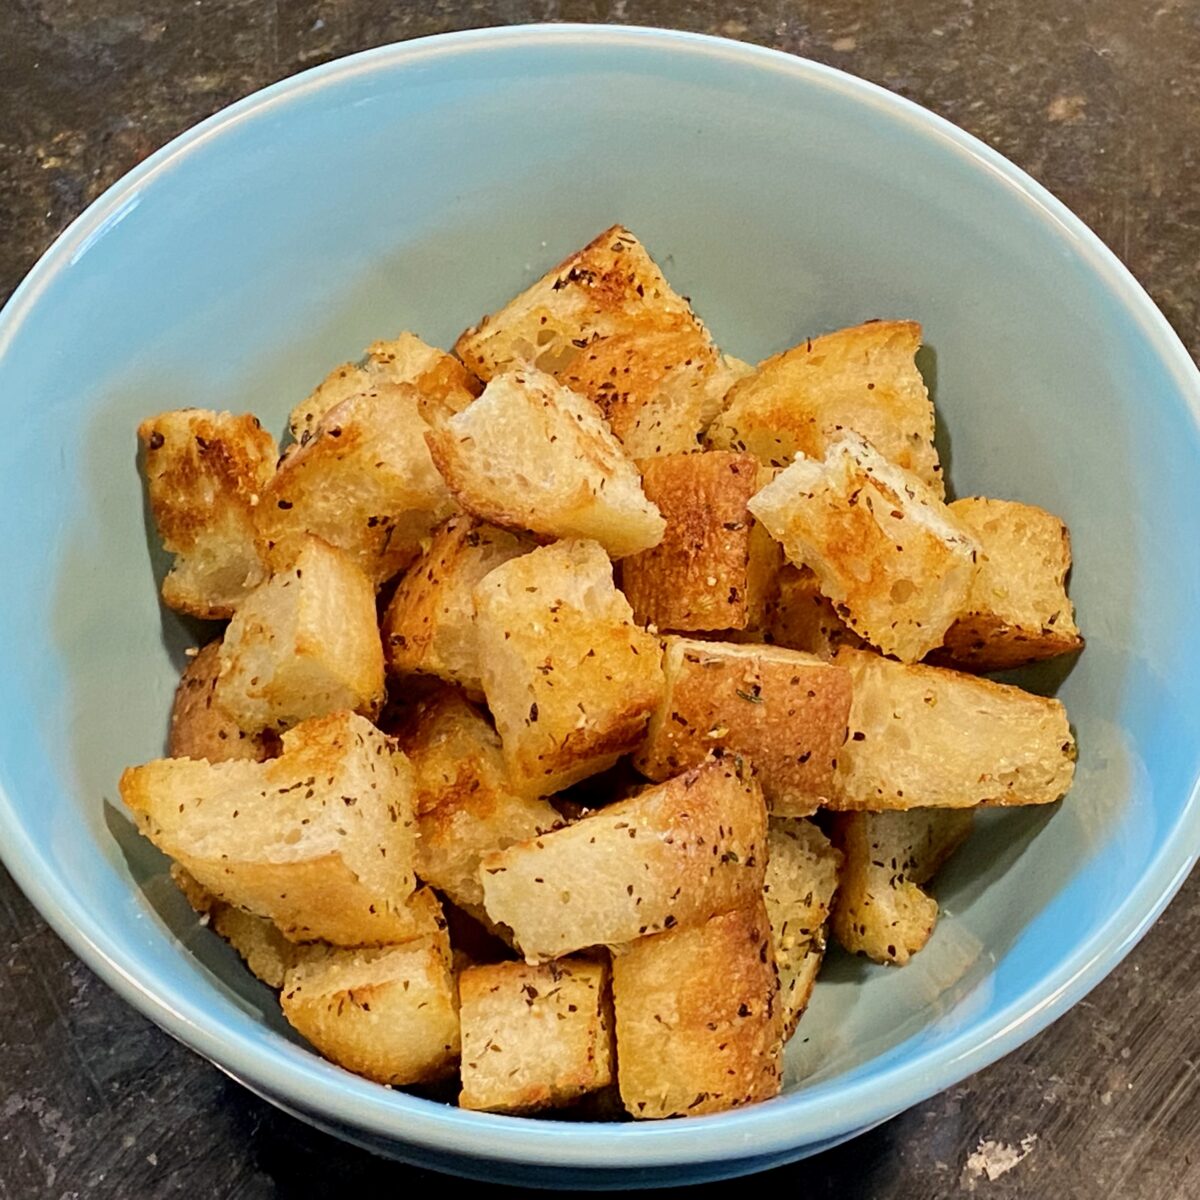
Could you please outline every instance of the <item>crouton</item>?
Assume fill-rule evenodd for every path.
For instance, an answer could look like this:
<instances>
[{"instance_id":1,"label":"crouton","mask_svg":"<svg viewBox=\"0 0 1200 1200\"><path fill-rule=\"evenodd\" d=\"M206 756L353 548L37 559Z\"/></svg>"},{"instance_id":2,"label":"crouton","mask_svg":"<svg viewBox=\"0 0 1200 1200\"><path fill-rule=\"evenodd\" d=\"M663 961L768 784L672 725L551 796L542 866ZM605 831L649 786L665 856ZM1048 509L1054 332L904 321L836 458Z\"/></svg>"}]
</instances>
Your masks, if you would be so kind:
<instances>
[{"instance_id":1,"label":"crouton","mask_svg":"<svg viewBox=\"0 0 1200 1200\"><path fill-rule=\"evenodd\" d=\"M833 929L840 944L849 952L864 954L876 962L903 965L927 943L938 918L938 903L922 889L969 835L973 822L972 809L940 809L844 813L835 820L834 838L846 858L832 918Z\"/></svg>"},{"instance_id":2,"label":"crouton","mask_svg":"<svg viewBox=\"0 0 1200 1200\"><path fill-rule=\"evenodd\" d=\"M874 646L905 661L916 661L941 643L948 628L965 604L976 569L977 542L942 502L917 476L888 462L857 434L843 433L829 443L824 461L799 458L748 502L751 510L781 544L793 565L810 567L837 611L855 631Z\"/></svg>"},{"instance_id":3,"label":"crouton","mask_svg":"<svg viewBox=\"0 0 1200 1200\"><path fill-rule=\"evenodd\" d=\"M220 650L220 669L214 700L248 733L270 728L280 730L303 720L347 708L370 716L378 712L384 696L384 659L377 626L374 591L368 579L348 556L319 539L306 537L291 563L264 582L245 600L227 629Z\"/></svg>"},{"instance_id":4,"label":"crouton","mask_svg":"<svg viewBox=\"0 0 1200 1200\"><path fill-rule=\"evenodd\" d=\"M415 771L414 805L418 820L417 875L447 895L456 905L474 911L483 905L483 889L478 877L481 856L552 830L561 823L554 808L545 800L514 796L509 789L498 736L484 718L454 691L448 689L418 704L399 740Z\"/></svg>"},{"instance_id":5,"label":"crouton","mask_svg":"<svg viewBox=\"0 0 1200 1200\"><path fill-rule=\"evenodd\" d=\"M849 736L839 756L833 809L877 811L918 807L969 807L981 804L1004 806L1051 803L1061 798L1071 786L1077 749L1061 702L1028 693L1018 688L923 664L906 666L868 652L841 648L834 661L848 668L853 678L853 698L849 720Z\"/></svg>"},{"instance_id":6,"label":"crouton","mask_svg":"<svg viewBox=\"0 0 1200 1200\"><path fill-rule=\"evenodd\" d=\"M638 623L679 631L741 629L764 604L764 593L774 563L772 554L764 570L754 560L752 534L756 523L745 505L759 488L759 464L752 456L720 452L676 454L641 461L645 495L662 512L667 528L659 545L623 560L622 585ZM773 539L765 538L767 547L774 547Z\"/></svg>"},{"instance_id":7,"label":"crouton","mask_svg":"<svg viewBox=\"0 0 1200 1200\"><path fill-rule=\"evenodd\" d=\"M913 358L921 343L921 325L912 321L875 321L806 340L795 347L760 364L754 373L731 388L726 408L708 431L709 442L717 448L751 452L767 465L786 467L798 452L817 460L825 455L834 436L844 430L854 431L873 444L884 458L919 476L940 499L945 491L934 443L934 409Z\"/></svg>"},{"instance_id":8,"label":"crouton","mask_svg":"<svg viewBox=\"0 0 1200 1200\"><path fill-rule=\"evenodd\" d=\"M611 564L596 542L563 541L511 560L494 569L475 589L477 636L484 692L501 738L511 787L521 795L547 795L607 768L641 741L649 718L662 693L663 679L658 641L632 624L630 606L613 584Z\"/></svg>"},{"instance_id":9,"label":"crouton","mask_svg":"<svg viewBox=\"0 0 1200 1200\"><path fill-rule=\"evenodd\" d=\"M455 982L451 971L448 939L440 932L400 945L366 949L308 948L285 974L280 1004L285 1017L326 1059L367 1078L390 1086L434 1081L452 1073L458 1058L460 1041Z\"/></svg>"},{"instance_id":10,"label":"crouton","mask_svg":"<svg viewBox=\"0 0 1200 1200\"><path fill-rule=\"evenodd\" d=\"M1076 651L1083 645L1064 582L1071 563L1070 534L1061 520L1040 508L1015 502L969 497L950 504L950 510L980 543L979 567L961 613L946 634L943 648L934 652L932 661L970 671L990 671L1010 668Z\"/></svg>"},{"instance_id":11,"label":"crouton","mask_svg":"<svg viewBox=\"0 0 1200 1200\"><path fill-rule=\"evenodd\" d=\"M214 763L239 759L262 761L271 755L270 738L261 734L246 734L216 700L215 690L220 667L220 638L211 641L188 662L177 687L171 714L168 747L169 757L204 759Z\"/></svg>"},{"instance_id":12,"label":"crouton","mask_svg":"<svg viewBox=\"0 0 1200 1200\"><path fill-rule=\"evenodd\" d=\"M771 926L773 951L780 984L780 1002L784 1038L791 1037L808 1003L825 951L825 925L838 887L842 856L815 824L805 820L772 818L768 834L769 855L763 893Z\"/></svg>"},{"instance_id":13,"label":"crouton","mask_svg":"<svg viewBox=\"0 0 1200 1200\"><path fill-rule=\"evenodd\" d=\"M558 384L551 376L529 368L496 375L478 399L460 413L438 422L426 436L432 458L458 502L469 511L495 524L554 538L588 537L601 543L612 557L619 558L653 547L661 540L665 524L656 507L645 498L637 468L613 435L596 404Z\"/></svg>"},{"instance_id":14,"label":"crouton","mask_svg":"<svg viewBox=\"0 0 1200 1200\"><path fill-rule=\"evenodd\" d=\"M493 568L533 547L531 543L517 534L488 525L466 514L452 517L435 532L428 548L402 578L387 609L381 626L388 668L393 674L424 673L458 684L473 694L482 694L482 684L476 636L473 589Z\"/></svg>"},{"instance_id":15,"label":"crouton","mask_svg":"<svg viewBox=\"0 0 1200 1200\"><path fill-rule=\"evenodd\" d=\"M289 416L289 426L297 446L288 448L290 454L311 440L324 416L344 400L371 391L380 384L412 384L420 395L422 410L428 404L454 412L460 411L480 392L481 386L457 358L425 343L412 333L402 332L394 340L373 342L359 363L346 363L335 369Z\"/></svg>"},{"instance_id":16,"label":"crouton","mask_svg":"<svg viewBox=\"0 0 1200 1200\"><path fill-rule=\"evenodd\" d=\"M148 418L139 426L150 507L165 550L174 555L174 564L162 584L162 598L169 607L205 619L229 618L244 598L265 576L256 541L253 513L275 469L277 450L275 441L254 416L185 408Z\"/></svg>"},{"instance_id":17,"label":"crouton","mask_svg":"<svg viewBox=\"0 0 1200 1200\"><path fill-rule=\"evenodd\" d=\"M618 946L650 933L696 923L743 904L761 891L766 855L766 814L760 786L727 763L711 763L538 838L483 857L481 874L486 910L492 920L510 927L527 961L546 960L595 945Z\"/></svg>"},{"instance_id":18,"label":"crouton","mask_svg":"<svg viewBox=\"0 0 1200 1200\"><path fill-rule=\"evenodd\" d=\"M603 963L569 958L541 965L507 962L469 968L459 976L462 1046L460 1107L477 1110L523 1113L570 1104L613 1081L612 1025L607 995L607 967Z\"/></svg>"},{"instance_id":19,"label":"crouton","mask_svg":"<svg viewBox=\"0 0 1200 1200\"><path fill-rule=\"evenodd\" d=\"M645 741L635 757L635 766L651 779L665 779L699 763L711 752L748 757L773 814L806 816L828 801L832 793L835 761L846 735L851 699L850 672L817 658L783 648L667 637L664 662L667 687L651 721Z\"/></svg>"},{"instance_id":20,"label":"crouton","mask_svg":"<svg viewBox=\"0 0 1200 1200\"><path fill-rule=\"evenodd\" d=\"M376 585L392 577L415 559L423 541L455 508L450 494L432 462L424 437L428 426L419 413L420 393L414 385L383 383L343 400L324 415L307 441L286 458L271 481L255 514L259 533L272 557L280 546L286 555L290 545L308 533L344 550Z\"/></svg>"},{"instance_id":21,"label":"crouton","mask_svg":"<svg viewBox=\"0 0 1200 1200\"><path fill-rule=\"evenodd\" d=\"M815 574L808 568L784 563L773 579L758 632L762 642L829 658L841 644L860 647L865 644L840 618L828 598L822 595Z\"/></svg>"},{"instance_id":22,"label":"crouton","mask_svg":"<svg viewBox=\"0 0 1200 1200\"><path fill-rule=\"evenodd\" d=\"M239 761L211 764L203 760L165 759L125 770L120 781L121 794L143 833L219 899L275 921L290 941L323 940L342 945L400 942L429 925L430 913L420 904L408 906L415 884L415 817L412 810L413 768L392 742L359 716L343 712L302 724L283 735L281 756L262 763Z\"/></svg>"},{"instance_id":23,"label":"crouton","mask_svg":"<svg viewBox=\"0 0 1200 1200\"><path fill-rule=\"evenodd\" d=\"M772 961L770 925L760 896L748 906L716 917L702 924L640 939L613 960L612 973L620 1095L627 1111L637 1118L692 1116L726 1110L774 1097L780 1090L782 1032L775 967Z\"/></svg>"},{"instance_id":24,"label":"crouton","mask_svg":"<svg viewBox=\"0 0 1200 1200\"><path fill-rule=\"evenodd\" d=\"M499 310L460 337L454 348L469 368L486 381L512 368L537 367L598 404L631 457L638 458L698 449L699 433L718 411L742 364L724 358L684 298L675 294L640 242L629 231L614 225Z\"/></svg>"}]
</instances>

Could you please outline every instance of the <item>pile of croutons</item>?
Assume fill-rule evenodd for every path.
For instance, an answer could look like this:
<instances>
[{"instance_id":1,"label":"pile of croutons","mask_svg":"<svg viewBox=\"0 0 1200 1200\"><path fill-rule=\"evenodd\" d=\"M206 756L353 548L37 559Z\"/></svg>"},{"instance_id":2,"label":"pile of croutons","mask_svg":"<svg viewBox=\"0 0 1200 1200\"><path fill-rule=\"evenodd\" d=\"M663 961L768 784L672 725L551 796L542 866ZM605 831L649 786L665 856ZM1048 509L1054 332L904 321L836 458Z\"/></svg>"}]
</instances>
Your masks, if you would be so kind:
<instances>
[{"instance_id":1,"label":"pile of croutons","mask_svg":"<svg viewBox=\"0 0 1200 1200\"><path fill-rule=\"evenodd\" d=\"M807 340L753 369L725 356L630 232L615 226L441 352L406 333L333 372L293 413L284 455L254 417L190 409L153 416L139 428L152 513L174 564L161 589L172 609L228 625L192 658L177 691L167 757L124 772L120 789L142 832L167 854L187 899L278 994L286 1019L332 1062L390 1086L460 1079L463 1107L521 1114L588 1100L596 1111L652 1118L708 1113L771 1098L780 1089L782 1052L810 998L830 931L843 948L900 965L928 941L939 911L924 885L967 835L976 806L1053 803L1070 787L1076 750L1062 704L978 675L1073 651L1082 645L1064 585L1071 557L1065 525L1043 510L998 498L945 501L931 402L914 360L922 332L913 321L878 321Z\"/></svg>"}]
</instances>

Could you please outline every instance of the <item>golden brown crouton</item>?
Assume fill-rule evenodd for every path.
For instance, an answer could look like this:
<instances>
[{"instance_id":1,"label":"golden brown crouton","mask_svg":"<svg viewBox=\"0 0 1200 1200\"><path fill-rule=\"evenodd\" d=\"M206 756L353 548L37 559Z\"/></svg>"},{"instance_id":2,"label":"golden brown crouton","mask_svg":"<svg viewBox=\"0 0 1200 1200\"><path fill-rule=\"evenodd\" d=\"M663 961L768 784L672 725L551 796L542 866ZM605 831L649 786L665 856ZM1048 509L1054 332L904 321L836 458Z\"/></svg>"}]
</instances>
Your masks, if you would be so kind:
<instances>
[{"instance_id":1,"label":"golden brown crouton","mask_svg":"<svg viewBox=\"0 0 1200 1200\"><path fill-rule=\"evenodd\" d=\"M308 948L285 976L280 1002L285 1017L324 1057L353 1072L380 1083L398 1085L432 1081L451 1074L459 1054L459 1028L455 982L450 968L449 944L442 932L399 945L367 949Z\"/></svg>"},{"instance_id":2,"label":"golden brown crouton","mask_svg":"<svg viewBox=\"0 0 1200 1200\"><path fill-rule=\"evenodd\" d=\"M817 826L803 819L771 819L768 836L769 854L764 890L766 909L771 925L773 950L780 983L780 1000L785 1039L791 1036L809 1001L825 949L825 924L838 887L842 856Z\"/></svg>"},{"instance_id":3,"label":"golden brown crouton","mask_svg":"<svg viewBox=\"0 0 1200 1200\"><path fill-rule=\"evenodd\" d=\"M715 447L755 453L765 465L788 466L798 451L818 460L825 455L832 437L844 430L854 431L872 443L884 458L918 475L940 498L945 491L934 445L934 409L913 358L921 343L921 325L912 321L874 321L811 339L760 364L754 373L731 388L725 412L715 421L707 436Z\"/></svg>"},{"instance_id":4,"label":"golden brown crouton","mask_svg":"<svg viewBox=\"0 0 1200 1200\"><path fill-rule=\"evenodd\" d=\"M775 647L692 640L669 636L664 657L667 688L651 720L646 739L635 758L635 765L651 779L664 779L703 761L712 752L748 758L773 814L808 815L832 795L835 759L845 738L851 701L850 674L844 669L806 654Z\"/></svg>"},{"instance_id":5,"label":"golden brown crouton","mask_svg":"<svg viewBox=\"0 0 1200 1200\"><path fill-rule=\"evenodd\" d=\"M552 830L560 824L557 813L547 801L516 796L509 789L498 736L479 712L449 688L418 704L399 740L416 771L415 808L418 816L417 875L443 892L457 905L476 912L483 904L483 889L478 876L482 856Z\"/></svg>"},{"instance_id":6,"label":"golden brown crouton","mask_svg":"<svg viewBox=\"0 0 1200 1200\"><path fill-rule=\"evenodd\" d=\"M394 340L373 342L360 363L346 363L335 369L290 415L289 426L298 446L289 448L289 454L312 439L324 415L344 400L372 390L379 384L412 384L422 397L422 408L429 404L456 412L466 406L481 391L481 385L455 357L427 344L411 333L402 332Z\"/></svg>"},{"instance_id":7,"label":"golden brown crouton","mask_svg":"<svg viewBox=\"0 0 1200 1200\"><path fill-rule=\"evenodd\" d=\"M837 817L834 837L846 859L832 919L834 933L845 950L866 955L877 962L903 965L927 943L938 918L938 904L922 888L970 834L974 813L968 809L911 809L901 812L858 812Z\"/></svg>"},{"instance_id":8,"label":"golden brown crouton","mask_svg":"<svg viewBox=\"0 0 1200 1200\"><path fill-rule=\"evenodd\" d=\"M165 549L176 558L162 585L163 601L170 607L200 618L217 619L230 617L244 597L265 575L256 543L253 513L276 467L276 443L254 416L186 409L147 418L139 427L151 510Z\"/></svg>"},{"instance_id":9,"label":"golden brown crouton","mask_svg":"<svg viewBox=\"0 0 1200 1200\"><path fill-rule=\"evenodd\" d=\"M302 720L347 708L373 716L383 701L384 686L383 654L377 627L374 590L368 579L349 557L319 539L306 537L292 562L262 583L243 603L227 629L220 650L221 667L214 700L249 733L268 728L282 730Z\"/></svg>"},{"instance_id":10,"label":"golden brown crouton","mask_svg":"<svg viewBox=\"0 0 1200 1200\"><path fill-rule=\"evenodd\" d=\"M849 720L850 735L838 757L837 789L831 807L877 811L918 807L970 807L984 803L1003 806L1052 803L1067 793L1073 777L1076 752L1065 709L1059 701L1028 693L1018 688L923 664L906 666L868 652L842 648L834 660L850 670L853 680L853 699Z\"/></svg>"},{"instance_id":11,"label":"golden brown crouton","mask_svg":"<svg viewBox=\"0 0 1200 1200\"><path fill-rule=\"evenodd\" d=\"M270 755L269 739L260 734L246 734L216 700L215 690L220 667L220 638L207 644L188 664L182 675L176 691L170 721L168 755L174 758L202 758L214 763L239 759L262 761Z\"/></svg>"},{"instance_id":12,"label":"golden brown crouton","mask_svg":"<svg viewBox=\"0 0 1200 1200\"><path fill-rule=\"evenodd\" d=\"M696 923L742 904L761 891L766 853L766 813L759 784L738 774L730 763L711 763L606 808L567 827L484 857L481 873L486 910L493 921L509 926L528 962L545 960L595 945L617 946L650 933Z\"/></svg>"},{"instance_id":13,"label":"golden brown crouton","mask_svg":"<svg viewBox=\"0 0 1200 1200\"><path fill-rule=\"evenodd\" d=\"M429 922L429 912L408 905L415 883L415 817L412 810L412 767L392 742L359 716L344 712L301 724L283 736L281 756L263 763L165 759L124 771L120 791L143 833L219 899L275 921L289 940L321 940L348 945L400 941L417 933Z\"/></svg>"},{"instance_id":14,"label":"golden brown crouton","mask_svg":"<svg viewBox=\"0 0 1200 1200\"><path fill-rule=\"evenodd\" d=\"M514 367L535 366L597 403L631 456L637 459L698 449L699 433L718 410L741 365L722 356L686 301L671 288L640 242L627 230L614 225L495 313L462 335L454 348L468 367L486 381Z\"/></svg>"},{"instance_id":15,"label":"golden brown crouton","mask_svg":"<svg viewBox=\"0 0 1200 1200\"><path fill-rule=\"evenodd\" d=\"M639 624L653 624L666 631L743 629L753 613L762 611L774 557L770 554L766 565L754 562L756 542L751 537L756 523L745 505L759 488L759 463L750 455L720 452L666 455L641 461L644 491L666 519L665 537L657 546L626 559L622 565L622 585ZM767 536L766 547L775 546Z\"/></svg>"},{"instance_id":16,"label":"golden brown crouton","mask_svg":"<svg viewBox=\"0 0 1200 1200\"><path fill-rule=\"evenodd\" d=\"M915 661L939 644L966 601L976 569L977 542L938 497L915 475L886 461L858 435L845 433L830 441L823 461L799 458L749 502L750 509L781 544L793 565L810 567L837 611L855 631L878 648L905 661Z\"/></svg>"},{"instance_id":17,"label":"golden brown crouton","mask_svg":"<svg viewBox=\"0 0 1200 1200\"><path fill-rule=\"evenodd\" d=\"M863 646L863 642L837 614L831 602L822 594L815 574L808 568L785 563L778 571L769 590L759 633L763 642L830 658L840 645Z\"/></svg>"},{"instance_id":18,"label":"golden brown crouton","mask_svg":"<svg viewBox=\"0 0 1200 1200\"><path fill-rule=\"evenodd\" d=\"M462 1091L458 1104L467 1109L519 1113L572 1104L584 1095L609 1085L613 1080L612 1026L607 995L607 967L603 963L568 958L541 965L507 962L469 968L459 976L462 1040Z\"/></svg>"},{"instance_id":19,"label":"golden brown crouton","mask_svg":"<svg viewBox=\"0 0 1200 1200\"><path fill-rule=\"evenodd\" d=\"M760 896L749 906L714 918L700 925L643 938L613 960L612 971L620 1094L627 1111L639 1119L702 1115L769 1099L779 1093L782 1032L769 922Z\"/></svg>"},{"instance_id":20,"label":"golden brown crouton","mask_svg":"<svg viewBox=\"0 0 1200 1200\"><path fill-rule=\"evenodd\" d=\"M402 578L388 607L381 627L388 667L393 674L424 673L458 684L476 695L482 692L481 671L478 658L473 593L475 587L494 567L532 548L532 543L517 534L496 528L466 514L455 515L436 531L430 544Z\"/></svg>"},{"instance_id":21,"label":"golden brown crouton","mask_svg":"<svg viewBox=\"0 0 1200 1200\"><path fill-rule=\"evenodd\" d=\"M438 422L426 438L435 464L461 506L493 524L555 538L591 538L601 543L613 558L625 557L659 543L665 524L656 507L645 498L637 468L612 433L595 403L558 384L551 376L532 369L519 369L495 376L478 399L460 413Z\"/></svg>"},{"instance_id":22,"label":"golden brown crouton","mask_svg":"<svg viewBox=\"0 0 1200 1200\"><path fill-rule=\"evenodd\" d=\"M962 612L946 634L943 648L934 652L934 662L973 671L1001 670L1080 650L1083 644L1064 584L1071 562L1070 537L1064 522L1040 508L1015 502L969 497L952 503L949 509L980 543L979 567Z\"/></svg>"},{"instance_id":23,"label":"golden brown crouton","mask_svg":"<svg viewBox=\"0 0 1200 1200\"><path fill-rule=\"evenodd\" d=\"M419 413L420 393L414 385L383 383L349 397L326 412L307 441L287 457L265 491L255 514L258 530L272 559L309 533L346 551L375 585L389 579L411 562L434 527L454 510L450 494L434 466L424 437L429 427Z\"/></svg>"},{"instance_id":24,"label":"golden brown crouton","mask_svg":"<svg viewBox=\"0 0 1200 1200\"><path fill-rule=\"evenodd\" d=\"M477 635L484 690L501 739L511 785L518 794L547 795L608 767L638 744L664 686L658 641L632 624L632 613L624 596L613 586L611 563L596 542L562 541L510 560L493 570L475 589Z\"/></svg>"}]
</instances>

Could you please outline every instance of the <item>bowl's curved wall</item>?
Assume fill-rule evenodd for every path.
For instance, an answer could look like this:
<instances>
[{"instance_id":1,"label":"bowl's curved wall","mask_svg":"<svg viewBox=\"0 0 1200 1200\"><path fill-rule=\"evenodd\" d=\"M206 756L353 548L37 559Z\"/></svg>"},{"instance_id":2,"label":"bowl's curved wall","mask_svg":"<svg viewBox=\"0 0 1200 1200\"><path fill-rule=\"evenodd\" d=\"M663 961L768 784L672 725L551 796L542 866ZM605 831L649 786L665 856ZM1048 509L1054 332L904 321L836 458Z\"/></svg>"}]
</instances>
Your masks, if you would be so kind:
<instances>
[{"instance_id":1,"label":"bowl's curved wall","mask_svg":"<svg viewBox=\"0 0 1200 1200\"><path fill-rule=\"evenodd\" d=\"M1197 374L1137 285L1073 218L994 154L912 106L835 72L764 51L685 35L567 27L466 34L372 52L291 80L205 124L124 180L65 235L0 317L0 498L6 511L0 571L0 847L19 881L78 950L172 1031L262 1091L374 1137L532 1163L644 1165L785 1154L883 1118L990 1060L1035 1030L1114 965L1180 880L1197 849L1198 707L1191 676L1200 655L1200 437ZM833 961L790 1058L788 1098L731 1116L651 1128L574 1126L465 1114L372 1087L319 1062L288 1037L271 1001L193 921L163 879L163 861L132 834L115 798L121 766L159 754L181 647L196 636L158 607L132 432L139 417L172 406L252 409L278 430L290 405L330 368L378 337L409 328L445 346L461 328L614 220L633 227L731 352L756 359L812 333L878 315L921 319L955 489L1037 502L1067 518L1075 539L1074 593L1089 649L1060 686L1080 735L1079 783L1061 810L990 815L940 889L948 913L929 949L901 973Z\"/></svg>"}]
</instances>

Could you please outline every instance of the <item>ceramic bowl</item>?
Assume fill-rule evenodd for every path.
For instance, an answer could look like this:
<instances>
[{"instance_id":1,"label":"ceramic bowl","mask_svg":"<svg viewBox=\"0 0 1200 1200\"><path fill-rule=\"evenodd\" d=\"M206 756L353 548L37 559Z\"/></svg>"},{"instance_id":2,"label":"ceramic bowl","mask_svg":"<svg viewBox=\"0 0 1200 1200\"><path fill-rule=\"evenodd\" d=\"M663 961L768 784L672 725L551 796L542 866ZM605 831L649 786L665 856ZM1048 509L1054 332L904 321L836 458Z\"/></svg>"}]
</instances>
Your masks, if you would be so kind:
<instances>
[{"instance_id":1,"label":"ceramic bowl","mask_svg":"<svg viewBox=\"0 0 1200 1200\"><path fill-rule=\"evenodd\" d=\"M666 31L564 26L478 31L381 48L308 71L234 105L154 154L95 203L48 251L0 316L0 507L0 843L5 863L40 911L83 959L152 1020L256 1092L307 1121L400 1158L481 1178L614 1187L728 1176L799 1158L870 1127L995 1060L1062 1014L1123 957L1177 889L1197 854L1200 704L1193 679L1200 656L1200 378L1183 348L1139 285L1072 213L995 152L917 106L830 68L745 45ZM923 321L945 455L957 493L1019 498L1063 515L1075 539L1074 596L1089 648L1072 667L1043 674L1069 707L1081 747L1076 788L1059 807L987 814L937 889L946 913L928 949L901 971L832 956L789 1058L783 1097L733 1114L637 1125L532 1120L471 1113L372 1085L323 1062L287 1031L273 999L192 916L166 879L164 859L133 833L115 791L121 767L159 755L183 648L198 636L158 605L156 540L145 522L133 427L145 414L187 405L255 411L279 431L289 406L330 369L376 338L409 328L440 345L615 220L635 229L730 352L752 361L818 332L882 315Z\"/></svg>"}]
</instances>

